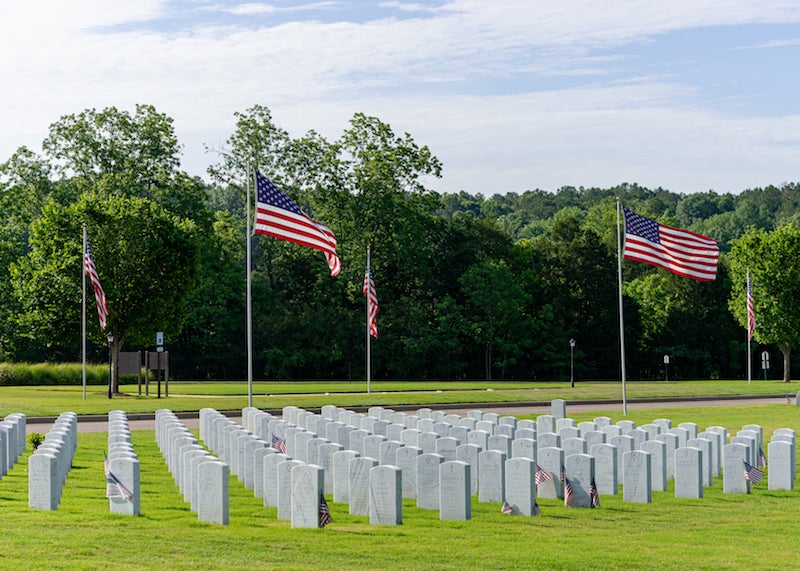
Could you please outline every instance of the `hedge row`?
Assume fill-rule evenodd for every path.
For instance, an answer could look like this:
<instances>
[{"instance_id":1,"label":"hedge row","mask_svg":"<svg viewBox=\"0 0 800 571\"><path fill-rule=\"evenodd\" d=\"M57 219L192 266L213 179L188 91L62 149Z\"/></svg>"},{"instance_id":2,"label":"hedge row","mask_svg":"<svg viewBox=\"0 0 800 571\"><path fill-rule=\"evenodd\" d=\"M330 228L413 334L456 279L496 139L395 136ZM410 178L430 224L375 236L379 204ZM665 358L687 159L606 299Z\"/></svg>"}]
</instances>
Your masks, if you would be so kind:
<instances>
[{"instance_id":1,"label":"hedge row","mask_svg":"<svg viewBox=\"0 0 800 571\"><path fill-rule=\"evenodd\" d=\"M0 363L0 386L74 385L82 383L82 363ZM86 381L88 385L103 385L108 383L108 365L87 364Z\"/></svg>"}]
</instances>

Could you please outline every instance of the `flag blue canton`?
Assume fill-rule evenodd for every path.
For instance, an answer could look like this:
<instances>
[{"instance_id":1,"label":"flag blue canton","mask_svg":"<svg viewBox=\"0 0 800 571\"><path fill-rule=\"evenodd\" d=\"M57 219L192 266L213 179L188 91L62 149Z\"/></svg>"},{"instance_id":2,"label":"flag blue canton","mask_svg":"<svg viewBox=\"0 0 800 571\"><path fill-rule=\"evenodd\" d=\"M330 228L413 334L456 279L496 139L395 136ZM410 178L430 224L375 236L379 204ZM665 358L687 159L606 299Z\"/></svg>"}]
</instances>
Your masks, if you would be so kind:
<instances>
[{"instance_id":1,"label":"flag blue canton","mask_svg":"<svg viewBox=\"0 0 800 571\"><path fill-rule=\"evenodd\" d=\"M660 243L659 224L652 220L637 214L627 209L624 209L625 223L626 232L632 234L639 236L646 239L651 242L658 244Z\"/></svg>"},{"instance_id":2,"label":"flag blue canton","mask_svg":"<svg viewBox=\"0 0 800 571\"><path fill-rule=\"evenodd\" d=\"M274 205L284 210L287 210L301 216L306 216L299 208L294 201L281 191L268 179L262 176L256 176L257 196L258 202Z\"/></svg>"}]
</instances>

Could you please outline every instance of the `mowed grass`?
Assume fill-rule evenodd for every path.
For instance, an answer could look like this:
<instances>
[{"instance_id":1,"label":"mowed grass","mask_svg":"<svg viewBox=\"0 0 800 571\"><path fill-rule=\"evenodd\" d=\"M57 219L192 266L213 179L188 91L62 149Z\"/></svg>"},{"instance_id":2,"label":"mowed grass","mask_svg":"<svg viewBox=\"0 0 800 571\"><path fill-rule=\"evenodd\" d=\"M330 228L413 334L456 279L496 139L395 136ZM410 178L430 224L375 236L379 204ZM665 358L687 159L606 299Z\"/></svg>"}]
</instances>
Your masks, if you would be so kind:
<instances>
[{"instance_id":1,"label":"mowed grass","mask_svg":"<svg viewBox=\"0 0 800 571\"><path fill-rule=\"evenodd\" d=\"M0 482L0 569L246 569L450 569L683 570L796 569L800 491L768 491L766 477L746 495L723 495L721 477L697 500L675 499L672 485L667 492L654 492L652 504L623 503L621 495L602 495L599 509L566 509L559 500L540 500L541 517L504 516L498 504L472 503L472 520L460 522L440 522L438 512L416 509L414 500L404 500L402 526L372 526L366 517L349 516L346 504L335 503L327 496L334 523L320 530L292 529L289 522L277 520L276 508L267 508L232 475L230 486L230 526L200 523L180 495L156 445L153 431L136 431L132 439L141 463L142 517L131 517L109 514L102 464L106 433L80 433L77 453L57 511L45 512L27 508L27 462L30 450ZM642 424L661 417L698 423L701 428L721 424L732 434L748 423L762 424L767 441L776 427L800 428L800 408L778 403L765 405L734 407L659 408L630 411L626 418ZM621 420L618 409L570 414L577 422L604 415Z\"/></svg>"},{"instance_id":2,"label":"mowed grass","mask_svg":"<svg viewBox=\"0 0 800 571\"><path fill-rule=\"evenodd\" d=\"M253 382L253 405L261 409L279 411L288 404L312 409L328 404L344 407L393 406L428 406L455 404L486 404L496 402L527 402L548 403L558 397L569 402L606 400L622 402L622 390L620 382L578 382L574 388L563 382L373 382L367 394L364 382ZM85 400L80 382L69 386L21 386L0 387L0 417L17 411L30 416L56 416L65 410L83 414L103 414L116 409L132 413L147 413L166 407L176 412L197 410L206 407L222 410L237 410L249 405L247 382L170 382L169 398L164 384L159 399L157 384L151 382L148 397L144 386L139 396L139 388L135 384L121 386L121 394L108 399L106 386L88 386ZM767 395L796 396L800 384L771 381L708 381L652 382L634 381L626 384L626 399L680 398L710 396Z\"/></svg>"}]
</instances>

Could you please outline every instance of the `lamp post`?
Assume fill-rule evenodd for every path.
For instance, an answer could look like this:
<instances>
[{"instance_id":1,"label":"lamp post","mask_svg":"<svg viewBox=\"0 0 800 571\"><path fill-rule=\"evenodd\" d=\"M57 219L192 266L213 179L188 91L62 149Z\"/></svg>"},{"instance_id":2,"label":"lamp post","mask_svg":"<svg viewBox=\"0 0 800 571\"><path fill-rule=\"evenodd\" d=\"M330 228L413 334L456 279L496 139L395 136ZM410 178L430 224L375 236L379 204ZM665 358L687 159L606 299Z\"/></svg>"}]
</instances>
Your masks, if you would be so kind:
<instances>
[{"instance_id":1,"label":"lamp post","mask_svg":"<svg viewBox=\"0 0 800 571\"><path fill-rule=\"evenodd\" d=\"M110 330L107 334L107 339L109 347L109 370L108 393L108 398L111 399L112 397L112 347L114 339L113 333Z\"/></svg>"},{"instance_id":2,"label":"lamp post","mask_svg":"<svg viewBox=\"0 0 800 571\"><path fill-rule=\"evenodd\" d=\"M574 388L575 384L574 379L574 349L576 342L574 338L570 338L569 342L570 348L570 376L571 388Z\"/></svg>"},{"instance_id":3,"label":"lamp post","mask_svg":"<svg viewBox=\"0 0 800 571\"><path fill-rule=\"evenodd\" d=\"M664 354L665 377L665 381L668 381L668 369L670 360L669 355Z\"/></svg>"}]
</instances>

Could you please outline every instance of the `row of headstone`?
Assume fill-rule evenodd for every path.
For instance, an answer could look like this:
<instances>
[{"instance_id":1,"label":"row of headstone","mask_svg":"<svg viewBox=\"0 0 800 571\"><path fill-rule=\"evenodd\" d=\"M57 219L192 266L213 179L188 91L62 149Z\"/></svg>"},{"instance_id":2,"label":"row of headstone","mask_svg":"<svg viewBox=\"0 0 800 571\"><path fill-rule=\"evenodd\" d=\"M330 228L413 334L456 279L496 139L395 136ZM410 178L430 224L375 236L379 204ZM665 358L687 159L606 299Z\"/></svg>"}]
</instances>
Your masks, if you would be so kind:
<instances>
[{"instance_id":1,"label":"row of headstone","mask_svg":"<svg viewBox=\"0 0 800 571\"><path fill-rule=\"evenodd\" d=\"M198 521L227 525L229 521L229 488L230 470L229 465L211 454L200 444L192 433L172 411L166 409L156 410L156 441L177 486L193 512L198 513Z\"/></svg>"},{"instance_id":2,"label":"row of headstone","mask_svg":"<svg viewBox=\"0 0 800 571\"><path fill-rule=\"evenodd\" d=\"M263 499L264 505L276 507L278 519L290 521L294 528L315 528L325 524L321 516L324 501L324 471L321 466L295 459L270 446L270 435L268 423L276 419L272 416L253 407L243 409L243 427L214 409L204 409L200 411L200 435L207 447L231 464L231 472L249 489L253 490L255 496Z\"/></svg>"},{"instance_id":3,"label":"row of headstone","mask_svg":"<svg viewBox=\"0 0 800 571\"><path fill-rule=\"evenodd\" d=\"M131 440L131 434L126 412L118 410L108 412L108 451L106 462L107 496L109 500L111 514L115 513L127 515L140 515L140 465Z\"/></svg>"},{"instance_id":4,"label":"row of headstone","mask_svg":"<svg viewBox=\"0 0 800 571\"><path fill-rule=\"evenodd\" d=\"M28 485L29 507L44 510L56 510L60 502L62 489L72 465L74 456L78 443L78 416L72 412L66 412L59 415L51 428L47 433L44 440L37 448L28 460Z\"/></svg>"},{"instance_id":5,"label":"row of headstone","mask_svg":"<svg viewBox=\"0 0 800 571\"><path fill-rule=\"evenodd\" d=\"M14 413L5 417L0 424L0 479L12 469L24 451L26 446L26 416L21 413Z\"/></svg>"}]
</instances>

